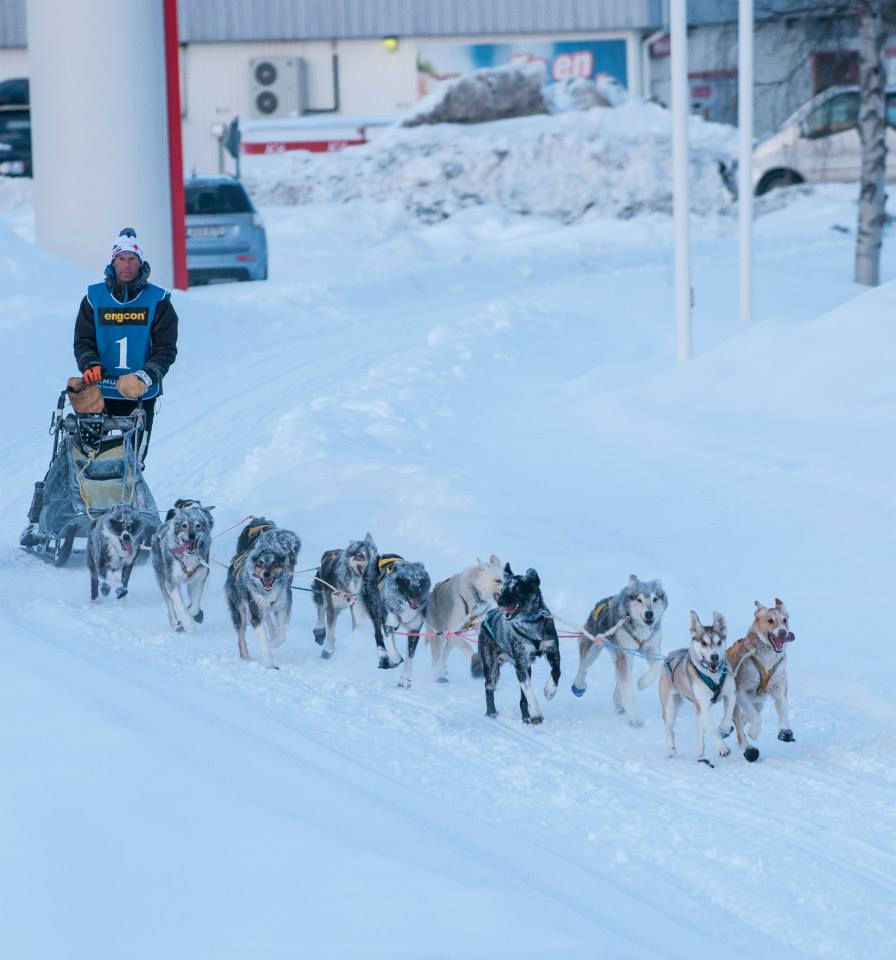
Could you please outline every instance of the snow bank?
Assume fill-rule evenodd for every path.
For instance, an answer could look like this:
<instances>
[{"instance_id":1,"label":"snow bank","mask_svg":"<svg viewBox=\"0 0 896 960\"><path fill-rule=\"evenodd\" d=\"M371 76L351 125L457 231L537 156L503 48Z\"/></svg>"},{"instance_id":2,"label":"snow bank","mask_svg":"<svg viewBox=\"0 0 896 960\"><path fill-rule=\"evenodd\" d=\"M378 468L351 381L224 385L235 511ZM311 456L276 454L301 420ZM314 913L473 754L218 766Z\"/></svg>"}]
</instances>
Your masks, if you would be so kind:
<instances>
[{"instance_id":1,"label":"snow bank","mask_svg":"<svg viewBox=\"0 0 896 960\"><path fill-rule=\"evenodd\" d=\"M415 219L428 223L440 221L468 207L491 204L516 213L545 216L569 223L589 212L599 216L628 218L644 212L670 212L672 204L671 151L671 122L669 112L654 104L633 101L615 108L506 120L474 125L442 124L411 129L394 128L369 145L323 156L301 153L245 158L246 180L257 203L270 204L400 200ZM735 129L694 118L690 122L691 203L693 212L705 215L725 208L730 201L719 167L735 157L736 135Z\"/></svg>"}]
</instances>

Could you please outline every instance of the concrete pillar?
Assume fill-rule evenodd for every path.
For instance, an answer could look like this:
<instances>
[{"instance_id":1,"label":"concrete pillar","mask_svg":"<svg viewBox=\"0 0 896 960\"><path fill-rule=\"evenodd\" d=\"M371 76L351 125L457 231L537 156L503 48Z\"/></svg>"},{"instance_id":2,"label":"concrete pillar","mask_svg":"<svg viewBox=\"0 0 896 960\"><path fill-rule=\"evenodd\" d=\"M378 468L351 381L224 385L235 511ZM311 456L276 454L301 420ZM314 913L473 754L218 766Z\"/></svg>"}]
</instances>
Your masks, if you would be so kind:
<instances>
[{"instance_id":1,"label":"concrete pillar","mask_svg":"<svg viewBox=\"0 0 896 960\"><path fill-rule=\"evenodd\" d=\"M83 266L99 279L110 256L112 242L122 227L134 227L152 269L152 281L166 288L172 286L173 268L163 9L162 0L78 0L77 4L50 0L27 0L36 234L37 244Z\"/></svg>"}]
</instances>

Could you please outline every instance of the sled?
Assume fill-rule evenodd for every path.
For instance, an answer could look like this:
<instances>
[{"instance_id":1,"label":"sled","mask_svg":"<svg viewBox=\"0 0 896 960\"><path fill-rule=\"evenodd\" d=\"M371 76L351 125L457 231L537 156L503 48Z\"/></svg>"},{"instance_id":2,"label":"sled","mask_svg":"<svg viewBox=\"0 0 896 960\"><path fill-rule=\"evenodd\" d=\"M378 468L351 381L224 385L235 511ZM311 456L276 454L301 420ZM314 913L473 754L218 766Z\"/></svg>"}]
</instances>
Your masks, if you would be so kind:
<instances>
[{"instance_id":1,"label":"sled","mask_svg":"<svg viewBox=\"0 0 896 960\"><path fill-rule=\"evenodd\" d=\"M29 552L60 568L69 560L78 539L86 539L94 521L119 503L129 503L137 510L146 530L141 545L147 547L161 522L155 501L144 479L139 455L140 443L145 431L145 412L141 404L127 416L112 416L105 413L92 414L64 413L67 392L63 390L51 418L50 433L53 437L53 451L45 479L37 482L28 515L29 523L20 539L20 545ZM150 550L141 548L137 562L145 562Z\"/></svg>"}]
</instances>

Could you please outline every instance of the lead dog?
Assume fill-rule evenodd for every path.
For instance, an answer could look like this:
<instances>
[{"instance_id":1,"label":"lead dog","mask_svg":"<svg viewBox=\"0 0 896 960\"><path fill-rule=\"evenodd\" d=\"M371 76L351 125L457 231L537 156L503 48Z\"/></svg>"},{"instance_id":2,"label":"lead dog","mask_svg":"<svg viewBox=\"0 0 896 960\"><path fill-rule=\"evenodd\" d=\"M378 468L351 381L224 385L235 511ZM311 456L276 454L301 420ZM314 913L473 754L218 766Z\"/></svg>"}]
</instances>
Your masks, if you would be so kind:
<instances>
[{"instance_id":1,"label":"lead dog","mask_svg":"<svg viewBox=\"0 0 896 960\"><path fill-rule=\"evenodd\" d=\"M433 668L438 682L447 682L447 658L452 646L457 647L475 666L479 659L472 646L460 633L467 629L479 627L485 614L496 606L496 599L503 586L503 577L499 558L493 554L486 563L478 559L475 565L467 568L433 587L427 604L425 618L428 625L435 634L430 640Z\"/></svg>"},{"instance_id":2,"label":"lead dog","mask_svg":"<svg viewBox=\"0 0 896 960\"><path fill-rule=\"evenodd\" d=\"M225 589L232 620L237 631L240 657L246 660L250 659L245 637L247 626L251 625L254 631L262 661L266 667L275 668L270 648L280 646L284 641L292 602L288 552L270 538L258 535L248 548L234 557L228 569Z\"/></svg>"},{"instance_id":3,"label":"lead dog","mask_svg":"<svg viewBox=\"0 0 896 960\"><path fill-rule=\"evenodd\" d=\"M209 571L209 557L211 545L211 533L214 522L211 512L214 507L204 507L198 500L178 499L167 513L165 522L160 526L151 543L152 563L161 592L166 603L170 626L179 632L192 632L195 624L203 622L202 598ZM184 590L189 598L186 602Z\"/></svg>"},{"instance_id":4,"label":"lead dog","mask_svg":"<svg viewBox=\"0 0 896 960\"><path fill-rule=\"evenodd\" d=\"M368 565L377 554L377 548L369 531L363 540L350 542L345 549L328 551L324 553L311 587L312 599L317 609L317 624L313 632L315 642L323 647L320 655L326 659L331 657L335 650L335 624L339 614L347 608L351 610L352 630L357 629L366 610L361 594L361 587Z\"/></svg>"},{"instance_id":5,"label":"lead dog","mask_svg":"<svg viewBox=\"0 0 896 960\"><path fill-rule=\"evenodd\" d=\"M659 695L666 732L668 755L673 758L676 753L674 727L679 707L684 698L693 703L696 711L698 760L712 768L713 764L705 755L705 741L708 736L721 757L729 756L730 750L721 739L730 735L736 696L734 677L727 664L725 655L726 623L722 615L714 611L712 625L708 627L701 624L696 613L691 610L690 617L691 647L673 651L666 657L659 684ZM720 698L723 703L723 717L719 730L713 726L710 709Z\"/></svg>"},{"instance_id":6,"label":"lead dog","mask_svg":"<svg viewBox=\"0 0 896 960\"><path fill-rule=\"evenodd\" d=\"M404 660L397 651L394 636L399 627L407 636L407 648L408 656L399 681L399 686L410 687L412 681L413 659L419 639L430 589L430 578L422 563L411 563L396 554L375 556L368 565L362 585L362 598L373 623L380 669L388 669L398 666Z\"/></svg>"},{"instance_id":7,"label":"lead dog","mask_svg":"<svg viewBox=\"0 0 896 960\"><path fill-rule=\"evenodd\" d=\"M617 713L625 714L631 726L641 726L643 721L638 718L632 675L632 658L638 655L648 660L648 667L638 680L638 689L642 690L655 680L661 668L662 619L667 606L667 598L659 579L643 582L632 574L627 584L616 596L603 599L596 604L586 622L584 629L590 636L583 636L579 644L580 661L576 677L571 688L574 695L581 698L586 691L586 673L601 652L602 644L593 642L592 637L598 636L611 638L616 678L613 700Z\"/></svg>"},{"instance_id":8,"label":"lead dog","mask_svg":"<svg viewBox=\"0 0 896 960\"><path fill-rule=\"evenodd\" d=\"M514 574L508 562L504 567L502 589L497 598L497 609L490 611L483 620L479 635L479 649L485 683L487 717L497 717L494 696L502 662L512 661L521 690L520 707L523 723L542 724L543 718L540 706L531 686L531 663L536 657L545 656L550 666L550 676L545 684L544 693L548 700L555 696L560 676L559 643L553 619L543 600L538 573L530 567L523 576Z\"/></svg>"},{"instance_id":9,"label":"lead dog","mask_svg":"<svg viewBox=\"0 0 896 960\"><path fill-rule=\"evenodd\" d=\"M785 644L796 639L789 627L788 611L780 599L776 599L774 608L767 608L755 600L754 620L745 637L737 641L727 652L728 662L734 674L737 686L737 700L733 717L738 743L748 761L753 763L759 756L758 748L748 745L747 736L755 742L761 731L761 710L769 697L774 701L779 721L778 739L789 743L795 739L789 724Z\"/></svg>"},{"instance_id":10,"label":"lead dog","mask_svg":"<svg viewBox=\"0 0 896 960\"><path fill-rule=\"evenodd\" d=\"M109 580L109 573L119 574L120 583L116 590L116 597L120 599L127 595L130 577L144 533L143 525L136 510L129 504L124 503L116 505L106 513L96 519L90 529L87 542L87 563L90 574L91 600L97 600L100 590L105 597L109 594L111 587Z\"/></svg>"}]
</instances>

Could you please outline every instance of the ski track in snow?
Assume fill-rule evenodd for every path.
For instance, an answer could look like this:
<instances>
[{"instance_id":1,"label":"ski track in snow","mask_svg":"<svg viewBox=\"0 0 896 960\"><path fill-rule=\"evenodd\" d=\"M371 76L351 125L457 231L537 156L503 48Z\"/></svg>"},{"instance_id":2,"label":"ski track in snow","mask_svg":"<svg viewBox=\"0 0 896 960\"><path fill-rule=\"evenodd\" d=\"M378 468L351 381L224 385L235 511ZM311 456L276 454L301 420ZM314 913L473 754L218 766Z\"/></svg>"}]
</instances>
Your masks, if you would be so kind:
<instances>
[{"instance_id":1,"label":"ski track in snow","mask_svg":"<svg viewBox=\"0 0 896 960\"><path fill-rule=\"evenodd\" d=\"M433 683L425 642L419 645L412 688L397 688L397 671L377 671L370 625L351 634L348 615L337 626L336 657L325 662L311 639L312 605L306 593L297 593L287 643L275 655L276 673L239 661L223 597L223 569L214 567L205 599L206 621L192 637L171 634L149 564L137 569L128 598L94 605L87 601L89 580L80 555L61 571L18 553L15 544L33 482L47 465L46 421L56 380L30 359L22 330L0 331L23 371L28 404L0 441L9 469L0 508L9 547L0 560L0 597L14 677L33 699L43 685L72 711L72 729L56 731L34 715L34 748L47 757L7 773L4 793L13 799L21 836L11 845L20 870L58 867L59 850L42 850L39 826L71 856L70 833L120 786L99 767L94 782L70 758L81 726L105 749L139 747L120 789L146 792L138 814L148 819L155 787L137 761L160 750L188 791L212 803L207 823L180 824L175 803L143 827L110 808L109 821L122 831L122 862L102 844L85 883L111 883L103 864L118 864L149 902L176 913L135 946L125 921L140 911L120 890L109 892L111 917L83 889L53 909L70 925L69 943L85 956L90 921L106 921L107 956L571 957L888 957L896 946L896 768L888 677L895 663L861 611L844 637L839 608L887 555L893 515L883 478L893 463L874 446L892 436L892 387L844 369L844 391L860 396L863 429L826 428L839 414L814 404L815 380L802 372L803 325L856 294L845 274L850 238L828 230L850 213L836 188L757 222L757 315L766 318L755 330L738 332L731 287L736 242L725 223L698 230L697 383L669 370L670 227L662 218L563 227L479 210L431 229L407 226L389 207L268 211L273 281L177 294L182 353L165 387L147 478L162 510L179 495L216 503L217 530L251 512L273 517L303 535L299 567L370 529L382 549L425 561L435 581L493 550L521 567L536 565L557 614L580 620L599 594L618 589L630 571L662 577L672 599L663 649L685 644L687 607L727 614L732 632L745 628L754 597L770 601L778 589L790 607L798 642L790 650L792 744L779 743L773 707L766 708L758 764L744 764L732 736L732 754L710 770L695 764L693 711L685 704L677 724L678 759L667 759L655 685L637 696L646 725L634 730L614 715L610 659L604 654L589 674L588 694L579 702L568 692L576 664L575 641L562 640L563 675L556 699L545 703L540 661L533 672L546 723L535 730L519 723L518 687L505 667L497 697L498 721L487 721L481 684L457 652L449 660L450 684ZM64 273L46 301L17 289L1 302L53 323L36 336L60 370L68 369L69 327L80 295L76 270ZM37 879L29 876L7 900L19 909L5 935L7 956L59 956L65 925L40 934L29 928ZM221 851L233 856L214 871L200 862L181 863L182 879L160 894L159 872L179 838L193 855L220 834ZM57 766L61 795L32 801L16 794L18 785L43 784ZM756 358L779 387L747 396ZM28 749L28 718L10 715L4 728ZM824 381L835 358L822 352L804 361ZM221 535L212 556L226 563L237 531ZM701 403L699 378L710 378L712 403ZM771 512L773 539L753 534ZM725 482L703 475L714 457ZM887 254L885 275L896 276L896 257Z\"/></svg>"}]
</instances>

